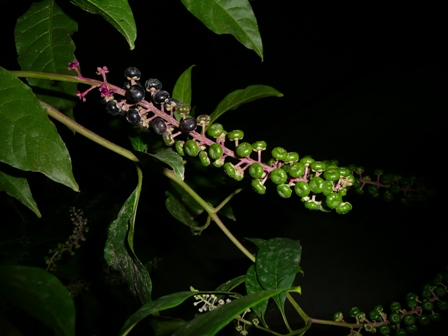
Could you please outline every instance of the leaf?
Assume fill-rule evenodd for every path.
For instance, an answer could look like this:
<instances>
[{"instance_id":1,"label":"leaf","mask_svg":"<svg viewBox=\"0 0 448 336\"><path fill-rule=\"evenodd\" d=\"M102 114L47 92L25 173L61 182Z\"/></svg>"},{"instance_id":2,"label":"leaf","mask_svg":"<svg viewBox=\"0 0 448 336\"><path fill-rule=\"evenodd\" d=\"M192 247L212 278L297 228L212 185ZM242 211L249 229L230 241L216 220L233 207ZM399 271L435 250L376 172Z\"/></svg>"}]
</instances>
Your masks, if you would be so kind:
<instances>
[{"instance_id":1,"label":"leaf","mask_svg":"<svg viewBox=\"0 0 448 336\"><path fill-rule=\"evenodd\" d=\"M23 70L73 75L73 72L67 69L69 63L75 59L74 53L75 47L71 35L78 30L77 23L64 13L56 3L52 0L46 0L39 2L34 2L28 11L18 19L15 29L15 40L18 57L18 62ZM55 108L69 115L73 116L72 108L77 102L76 92L77 84L75 83L30 78L26 80L32 86L39 87L36 91L39 98Z\"/></svg>"},{"instance_id":2,"label":"leaf","mask_svg":"<svg viewBox=\"0 0 448 336\"><path fill-rule=\"evenodd\" d=\"M210 336L214 335L236 317L241 314L247 309L267 300L271 297L290 290L300 291L300 287L296 289L287 289L271 290L254 293L243 297L226 304L217 309L211 311L198 316L186 324L172 336Z\"/></svg>"},{"instance_id":3,"label":"leaf","mask_svg":"<svg viewBox=\"0 0 448 336\"><path fill-rule=\"evenodd\" d=\"M183 303L187 299L196 295L207 294L223 294L222 290L218 292L214 291L205 292L207 291L184 291L170 294L159 298L155 300L144 305L126 320L126 321L119 333L120 336L127 335L133 328L136 324L148 316L155 313L175 307Z\"/></svg>"},{"instance_id":4,"label":"leaf","mask_svg":"<svg viewBox=\"0 0 448 336\"><path fill-rule=\"evenodd\" d=\"M263 62L263 48L256 18L248 0L181 0L185 7L209 29L218 34L232 34L238 41L249 49L253 50L260 56Z\"/></svg>"},{"instance_id":5,"label":"leaf","mask_svg":"<svg viewBox=\"0 0 448 336\"><path fill-rule=\"evenodd\" d=\"M269 86L261 85L253 85L243 89L237 90L227 95L219 104L211 115L210 114L211 120L209 126L228 110L233 110L237 108L242 104L246 103L262 98L274 96L277 97L282 97L283 94Z\"/></svg>"},{"instance_id":6,"label":"leaf","mask_svg":"<svg viewBox=\"0 0 448 336\"><path fill-rule=\"evenodd\" d=\"M259 248L263 247L262 246L266 241L266 240L259 238L244 238L247 240L251 242Z\"/></svg>"},{"instance_id":7,"label":"leaf","mask_svg":"<svg viewBox=\"0 0 448 336\"><path fill-rule=\"evenodd\" d=\"M129 136L132 146L135 151L144 152L146 152L147 146L147 145L142 139L139 135L137 135L133 137Z\"/></svg>"},{"instance_id":8,"label":"leaf","mask_svg":"<svg viewBox=\"0 0 448 336\"><path fill-rule=\"evenodd\" d=\"M9 195L15 198L21 202L37 215L41 219L41 214L34 200L26 178L17 175L12 168L6 165L0 165L1 170L0 171L0 191L5 191Z\"/></svg>"},{"instance_id":9,"label":"leaf","mask_svg":"<svg viewBox=\"0 0 448 336\"><path fill-rule=\"evenodd\" d=\"M167 148L160 151L155 154L151 154L149 153L147 154L167 164L172 168L173 168L174 172L179 179L183 181L185 176L184 174L185 172L185 166L184 166L182 157L179 154L175 152L170 148Z\"/></svg>"},{"instance_id":10,"label":"leaf","mask_svg":"<svg viewBox=\"0 0 448 336\"><path fill-rule=\"evenodd\" d=\"M285 238L274 238L267 241L261 245L257 255L255 267L258 280L263 289L267 290L291 287L297 273L302 271L299 265L301 257L302 248L299 241ZM274 297L274 299L283 314L284 311L284 303L286 296L286 292Z\"/></svg>"},{"instance_id":11,"label":"leaf","mask_svg":"<svg viewBox=\"0 0 448 336\"><path fill-rule=\"evenodd\" d=\"M181 186L174 182L170 180L170 184L173 189L174 189L176 198L177 199L184 205L193 216L197 216L201 214L204 210L202 206L184 189Z\"/></svg>"},{"instance_id":12,"label":"leaf","mask_svg":"<svg viewBox=\"0 0 448 336\"><path fill-rule=\"evenodd\" d=\"M130 222L135 215L136 209L136 202L138 198L139 188L137 187L123 205L116 220L109 225L108 236L104 251L104 257L108 265L119 272L127 282L130 289L133 295L139 298L142 303L146 303L151 301L151 296L152 284L151 279L147 270L134 254L133 256L129 255L126 244L129 225Z\"/></svg>"},{"instance_id":13,"label":"leaf","mask_svg":"<svg viewBox=\"0 0 448 336\"><path fill-rule=\"evenodd\" d=\"M246 276L244 275L242 275L227 281L224 283L218 286L215 291L222 291L226 292L231 291L238 286L244 282L245 282Z\"/></svg>"},{"instance_id":14,"label":"leaf","mask_svg":"<svg viewBox=\"0 0 448 336\"><path fill-rule=\"evenodd\" d=\"M71 158L53 123L49 120L44 108L29 87L6 70L0 67L0 161L22 170L42 173L54 181L65 185L78 192L79 188L72 173Z\"/></svg>"},{"instance_id":15,"label":"leaf","mask_svg":"<svg viewBox=\"0 0 448 336\"><path fill-rule=\"evenodd\" d=\"M247 294L251 294L263 291L263 288L258 281L255 269L255 265L251 265L248 270L246 274L246 288ZM253 310L257 316L262 322L266 327L265 317L265 313L268 306L268 299L267 301L262 302L257 305L252 307Z\"/></svg>"},{"instance_id":16,"label":"leaf","mask_svg":"<svg viewBox=\"0 0 448 336\"><path fill-rule=\"evenodd\" d=\"M184 71L178 79L175 85L173 90L172 97L179 100L182 103L191 105L192 94L191 81L191 74L192 68L196 65L191 65L188 69Z\"/></svg>"},{"instance_id":17,"label":"leaf","mask_svg":"<svg viewBox=\"0 0 448 336\"><path fill-rule=\"evenodd\" d=\"M197 228L201 226L194 220L195 216L193 216L179 200L172 194L168 191L166 191L165 194L168 197L165 202L166 207L170 214L175 218L184 224L191 228Z\"/></svg>"},{"instance_id":18,"label":"leaf","mask_svg":"<svg viewBox=\"0 0 448 336\"><path fill-rule=\"evenodd\" d=\"M155 316L151 316L150 321L151 326L153 330L155 336L170 336L184 325L186 322L185 320L177 318L165 317Z\"/></svg>"},{"instance_id":19,"label":"leaf","mask_svg":"<svg viewBox=\"0 0 448 336\"><path fill-rule=\"evenodd\" d=\"M90 13L100 15L124 36L132 51L135 47L135 42L137 35L137 30L132 10L127 0L111 0L107 1L101 0L70 0L73 4ZM99 33L99 39L101 36Z\"/></svg>"},{"instance_id":20,"label":"leaf","mask_svg":"<svg viewBox=\"0 0 448 336\"><path fill-rule=\"evenodd\" d=\"M0 265L0 296L29 313L53 329L56 335L75 336L75 307L74 302L67 288L53 275L40 268L10 265Z\"/></svg>"}]
</instances>

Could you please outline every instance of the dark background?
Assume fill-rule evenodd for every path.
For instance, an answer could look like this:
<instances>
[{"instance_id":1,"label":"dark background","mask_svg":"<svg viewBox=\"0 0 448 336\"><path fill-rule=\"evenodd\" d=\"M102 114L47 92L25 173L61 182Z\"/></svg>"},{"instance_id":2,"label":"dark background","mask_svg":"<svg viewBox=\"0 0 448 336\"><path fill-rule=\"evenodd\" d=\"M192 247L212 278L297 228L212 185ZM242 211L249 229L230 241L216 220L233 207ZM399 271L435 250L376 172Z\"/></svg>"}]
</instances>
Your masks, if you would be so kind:
<instances>
[{"instance_id":1,"label":"dark background","mask_svg":"<svg viewBox=\"0 0 448 336\"><path fill-rule=\"evenodd\" d=\"M302 267L306 275L297 278L304 294L296 299L309 316L328 320L339 309L346 314L351 307L358 306L367 313L377 304L388 306L391 301L402 301L409 291L417 291L446 265L447 234L442 185L444 168L446 96L445 35L441 8L427 6L401 7L357 5L348 7L323 5L314 7L296 2L251 1L263 40L264 61L229 35L215 35L185 9L179 1L129 2L134 11L138 32L135 50L131 51L122 36L99 17L88 14L66 3L61 4L78 23L79 31L73 37L84 76L95 78L95 67L107 65L110 71L109 81L118 84L123 81L122 72L127 66L137 66L142 72L142 78L159 78L168 92L172 89L179 75L193 63L193 104L199 113L211 113L223 97L234 90L255 84L270 85L284 94L284 98L268 98L244 105L224 115L220 121L227 130L243 129L247 141L265 140L270 148L277 146L319 159L338 159L341 164L359 163L371 171L376 168L403 174L416 174L439 192L429 202L408 207L371 199L367 196L348 198L355 208L347 215L308 212L295 195L288 200L280 199L271 184L266 196L258 196L245 184L236 184L219 174L226 184L222 189L223 194L242 185L247 188L231 202L237 221L224 221L238 238L250 237L265 238L282 237L300 240L303 246ZM168 182L147 170L136 226L136 249L144 262L158 256L163 260L152 274L155 298L176 291L188 290L190 285L202 290L213 289L226 280L245 273L250 263L213 225L200 236L191 236L187 227L170 218L163 205ZM86 242L85 277L94 283L98 273L106 228L136 184L134 168L124 159L58 126L72 156L74 172L81 189L79 196L36 176L30 177L30 184L45 219L34 222L36 231L44 223L66 215L63 209L74 204L90 207L91 239ZM112 293L99 286L77 299L80 334L114 334L138 305L130 301L125 290ZM125 120L113 121L97 100L89 99L75 108L75 117L82 125L129 149ZM1 22L2 40L1 67L18 69L13 38L13 21L28 9L29 3L3 2L8 4L8 19ZM307 335L341 335L349 333L337 328L315 326ZM447 330L447 314L435 332L432 327L425 328L422 336ZM282 319L274 312L268 324L284 332ZM187 176L193 184L195 175L210 173L187 168ZM171 316L194 313L192 307L172 311ZM8 217L12 212L4 194L1 208ZM291 310L291 325L297 329L300 321ZM205 194L212 193L206 186L199 189Z\"/></svg>"}]
</instances>

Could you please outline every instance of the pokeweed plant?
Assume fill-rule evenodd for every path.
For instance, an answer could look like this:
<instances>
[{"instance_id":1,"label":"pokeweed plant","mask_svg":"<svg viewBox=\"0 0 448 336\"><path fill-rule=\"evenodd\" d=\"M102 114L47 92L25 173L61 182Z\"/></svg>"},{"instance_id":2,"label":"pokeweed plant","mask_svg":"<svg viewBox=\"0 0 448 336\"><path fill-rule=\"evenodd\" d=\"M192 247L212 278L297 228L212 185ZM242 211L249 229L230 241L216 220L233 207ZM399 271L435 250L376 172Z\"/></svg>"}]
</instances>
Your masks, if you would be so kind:
<instances>
[{"instance_id":1,"label":"pokeweed plant","mask_svg":"<svg viewBox=\"0 0 448 336\"><path fill-rule=\"evenodd\" d=\"M97 79L84 76L74 55L75 46L70 36L77 30L77 24L52 0L33 3L29 10L17 20L15 35L20 71L9 71L0 67L0 159L3 163L0 173L0 189L21 202L37 215L41 215L26 178L17 170L39 172L77 192L79 188L72 171L70 155L49 116L81 135L135 163L138 179L137 186L124 203L109 227L104 249L104 258L109 268L115 270L141 304L140 308L126 320L119 334L126 335L142 320L149 316L160 318L163 311L180 305L190 298L194 298L200 314L189 321L173 320L166 324L163 332L154 327L157 335L214 335L231 322L241 336L257 330L276 335L281 335L266 323L269 299L273 299L282 316L289 335L302 335L315 323L347 328L349 336L367 333L405 335L417 331L417 324L424 325L441 318L441 312L448 309L447 292L448 270L440 273L418 293L408 293L404 304L393 301L388 309L377 305L367 314L355 306L347 313L354 319L346 320L342 312L336 312L332 320L313 319L300 307L292 294L301 292L301 288L294 285L298 273L303 273L300 265L302 249L299 241L286 238L247 239L259 249L255 256L227 228L220 216L232 216L227 204L242 188L237 189L214 206L185 181L186 167L199 163L202 167L218 168L230 178L238 181L249 180L254 192L263 195L271 187L282 198L299 197L306 209L343 215L354 207L343 198L351 192L381 197L387 202L398 201L405 204L424 201L432 194L415 175L407 177L377 169L370 177L360 165L340 165L337 160L317 160L280 147L269 148L265 141L245 142L244 129L228 130L217 121L223 114L244 104L264 97L282 97L281 93L270 86L254 85L229 93L212 113L196 115L192 107L191 66L181 75L170 93L157 78L144 78L138 68L124 65L124 85L114 85L107 80L107 73L114 70L102 65L96 69ZM193 288L157 298L152 298L152 281L147 266L140 261L134 247L137 208L142 190L143 169L151 169L172 180L172 189L166 192L166 208L171 215L191 229L192 234L199 235L213 222L236 247L254 263L245 274L221 284L213 291L200 291ZM67 241L48 253L46 269L6 263L0 266L0 293L3 298L17 305L50 327L57 335L75 335L75 310L69 284L64 285L52 272L65 251L71 253L87 235L87 220L83 219L81 211L72 208L74 231ZM246 47L253 50L263 59L263 50L255 16L247 0L228 1L218 0L184 1L185 7L216 34L231 34ZM124 119L134 127L130 140L133 150L122 147L99 136L76 122L72 112L76 95L84 103L96 89L101 94L100 110ZM125 0L116 0L108 2L72 0L73 4L88 12L101 15L123 35L132 50L136 37L136 28L131 8ZM286 299L304 322L298 330L290 327L285 310ZM159 136L158 147L147 141L147 134ZM200 225L196 218L203 213L207 214L206 224ZM28 85L19 79L26 78Z\"/></svg>"}]
</instances>

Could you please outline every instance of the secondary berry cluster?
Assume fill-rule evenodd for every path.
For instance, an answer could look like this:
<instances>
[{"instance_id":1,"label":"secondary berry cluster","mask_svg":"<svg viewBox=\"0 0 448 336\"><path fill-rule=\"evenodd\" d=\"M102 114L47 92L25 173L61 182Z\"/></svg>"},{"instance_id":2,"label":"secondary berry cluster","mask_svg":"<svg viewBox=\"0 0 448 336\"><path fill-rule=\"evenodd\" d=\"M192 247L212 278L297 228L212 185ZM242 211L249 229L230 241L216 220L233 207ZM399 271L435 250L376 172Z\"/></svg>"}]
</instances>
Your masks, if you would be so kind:
<instances>
[{"instance_id":1,"label":"secondary berry cluster","mask_svg":"<svg viewBox=\"0 0 448 336\"><path fill-rule=\"evenodd\" d=\"M223 167L228 176L238 181L242 180L247 171L252 178L252 187L258 194L265 194L267 179L274 183L278 194L284 198L289 198L294 193L300 197L306 208L328 212L333 208L339 214L344 214L352 209L352 204L342 201L348 190L352 186L360 193L364 192L364 186L368 184L367 191L377 198L379 188L391 189L384 196L386 200L392 200L397 193L410 190L414 179L409 183L397 175L385 175L379 180L382 171L378 173L378 182L373 182L367 177L362 177L363 168L354 166L340 167L337 161L317 161L308 156L300 158L298 152L289 152L280 146L271 150L271 158L266 162L262 161L262 152L268 149L265 141L248 142L242 141L245 133L241 130L234 130L227 132L220 123L211 123L210 115L202 114L195 118L189 115L191 106L181 102L162 89L162 83L157 79L151 78L140 84L141 73L136 67L130 67L124 70L125 81L122 89L109 84L106 79L107 67L98 68L97 74L103 75L104 84L98 87L108 112L112 115L125 116L129 123L137 125L143 129L149 129L161 136L166 146L173 146L179 155L184 156L198 157L202 165L207 166ZM83 93L77 93L82 100L93 87ZM75 65L68 68L78 71L78 76L82 77ZM409 193L407 199L411 199L415 192ZM355 172L360 176L355 179ZM234 149L227 147L230 143Z\"/></svg>"},{"instance_id":2,"label":"secondary berry cluster","mask_svg":"<svg viewBox=\"0 0 448 336\"><path fill-rule=\"evenodd\" d=\"M432 282L424 285L420 296L415 293L408 293L406 297L406 303L403 307L399 302L392 302L389 307L390 310L389 315L381 305L376 306L373 310L369 312L368 316L357 307L353 307L348 314L355 318L357 324L364 324L364 326L358 330L351 329L350 336L360 335L363 328L368 332L373 333L377 332L382 335L387 335L406 336L415 332L418 330L417 324L424 325L441 320L441 315L439 311L448 311L448 301L446 301L448 277L448 266L444 273L440 273L434 278ZM336 312L333 317L334 321L345 322L342 312Z\"/></svg>"}]
</instances>

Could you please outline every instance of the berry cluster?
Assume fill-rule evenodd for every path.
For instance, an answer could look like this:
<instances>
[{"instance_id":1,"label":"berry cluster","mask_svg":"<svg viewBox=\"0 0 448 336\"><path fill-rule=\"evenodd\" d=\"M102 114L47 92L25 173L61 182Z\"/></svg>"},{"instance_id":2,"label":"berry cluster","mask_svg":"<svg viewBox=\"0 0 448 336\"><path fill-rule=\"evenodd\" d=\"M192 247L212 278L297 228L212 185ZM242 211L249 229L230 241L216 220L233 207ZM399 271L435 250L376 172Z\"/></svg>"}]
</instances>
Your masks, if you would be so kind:
<instances>
[{"instance_id":1,"label":"berry cluster","mask_svg":"<svg viewBox=\"0 0 448 336\"><path fill-rule=\"evenodd\" d=\"M223 167L228 176L238 181L242 180L247 170L252 178L252 186L257 193L266 194L266 181L270 179L276 186L277 193L284 198L289 198L294 193L300 197L306 208L328 212L333 208L339 214L344 214L352 209L352 204L342 201L351 185L360 193L364 192L363 187L368 183L367 191L377 197L379 187L391 189L384 196L386 200L392 200L393 196L404 189L411 190L413 179L409 181L395 175L383 175L380 182L379 177L383 172L378 172L378 182L373 182L367 177L362 177L363 168L354 166L339 167L337 161L317 161L308 156L300 158L298 153L290 152L278 146L271 151L272 158L266 162L262 162L261 155L267 148L266 141L243 142L244 134L242 130L225 131L220 123L212 123L209 115L202 114L196 118L189 116L191 106L171 97L167 91L162 90L162 83L157 79L149 78L142 87L140 83L141 73L136 67L130 67L125 70L124 95L110 87L106 79L107 67L99 68L97 73L103 76L104 84L99 87L107 110L110 114L125 116L132 125L138 125L143 129L149 129L161 136L166 146L173 146L179 155L184 156L198 157L202 165L207 166ZM233 150L226 146L226 141L234 144ZM93 87L84 93L77 95L83 98ZM399 180L398 184L386 184L388 178L389 183ZM408 193L406 199L412 198L413 193ZM115 93L125 98L114 98ZM354 178L354 173L359 173L359 178ZM149 100L144 98L149 94ZM200 127L200 132L196 131Z\"/></svg>"},{"instance_id":2,"label":"berry cluster","mask_svg":"<svg viewBox=\"0 0 448 336\"><path fill-rule=\"evenodd\" d=\"M432 282L424 285L420 297L414 293L407 294L406 299L406 307L402 307L399 302L392 302L390 305L390 312L388 315L381 305L376 306L367 316L358 307L354 307L350 310L349 315L355 318L358 324L364 324L364 330L373 333L378 332L382 335L390 335L405 336L418 330L417 322L421 325L426 325L441 319L441 315L437 310L444 311L448 311L448 302L444 298L447 294L448 289L446 284L448 281L448 266L444 273L440 273L434 278ZM334 321L345 322L342 312L336 312L333 317ZM357 331L353 329L349 335L361 335L362 327Z\"/></svg>"}]
</instances>

